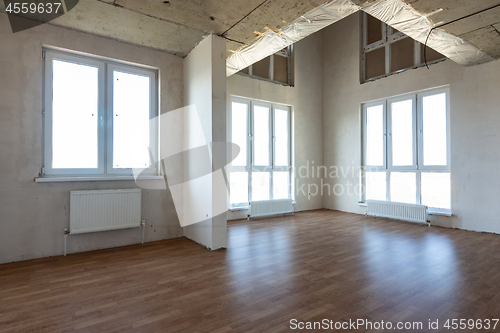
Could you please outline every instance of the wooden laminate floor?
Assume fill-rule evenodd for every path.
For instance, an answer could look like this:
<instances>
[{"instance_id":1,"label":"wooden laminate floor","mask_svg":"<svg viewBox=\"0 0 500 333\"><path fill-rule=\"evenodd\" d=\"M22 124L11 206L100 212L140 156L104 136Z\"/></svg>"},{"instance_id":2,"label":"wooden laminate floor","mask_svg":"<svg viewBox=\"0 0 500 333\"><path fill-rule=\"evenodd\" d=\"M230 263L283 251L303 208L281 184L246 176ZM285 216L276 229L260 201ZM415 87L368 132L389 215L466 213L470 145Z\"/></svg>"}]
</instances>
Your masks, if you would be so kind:
<instances>
[{"instance_id":1,"label":"wooden laminate floor","mask_svg":"<svg viewBox=\"0 0 500 333\"><path fill-rule=\"evenodd\" d=\"M494 319L500 317L500 236L412 224L324 210L299 213L291 217L229 222L229 250L211 252L184 238L85 253L0 265L0 332L298 332L291 329L290 320L295 319L299 322L330 320L334 323L360 319L376 322L423 322L422 329L398 330L394 326L392 332L457 332L442 328L447 319ZM433 322L439 319L439 330L428 330L429 319ZM356 332L372 331L362 325ZM493 331L500 331L499 325Z\"/></svg>"}]
</instances>

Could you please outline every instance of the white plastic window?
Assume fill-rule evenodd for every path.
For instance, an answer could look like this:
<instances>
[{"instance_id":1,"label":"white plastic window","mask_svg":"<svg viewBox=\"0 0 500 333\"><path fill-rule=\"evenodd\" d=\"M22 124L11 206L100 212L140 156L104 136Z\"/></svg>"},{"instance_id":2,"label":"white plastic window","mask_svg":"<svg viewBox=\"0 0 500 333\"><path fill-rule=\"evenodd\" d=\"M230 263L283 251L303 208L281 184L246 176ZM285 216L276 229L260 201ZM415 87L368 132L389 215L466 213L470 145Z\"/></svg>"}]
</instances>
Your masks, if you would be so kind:
<instances>
[{"instance_id":1,"label":"white plastic window","mask_svg":"<svg viewBox=\"0 0 500 333\"><path fill-rule=\"evenodd\" d=\"M147 168L146 173L158 174L155 164L158 146L158 129L150 127L150 120L157 115L157 103L158 97L156 77L156 71L79 55L51 50L44 50L44 145L43 162L41 174L53 176L112 175L132 175L132 168Z\"/></svg>"},{"instance_id":2,"label":"white plastic window","mask_svg":"<svg viewBox=\"0 0 500 333\"><path fill-rule=\"evenodd\" d=\"M438 212L449 213L451 208L450 154L449 135L449 92L447 88L429 90L419 93L392 98L364 104L362 117L363 139L363 163L364 171L363 183L365 189L362 200L378 200L427 205L431 212Z\"/></svg>"},{"instance_id":3,"label":"white plastic window","mask_svg":"<svg viewBox=\"0 0 500 333\"><path fill-rule=\"evenodd\" d=\"M247 205L251 201L271 200L291 198L291 146L291 108L288 106L236 97L232 97L230 106L231 124L231 142L240 145L240 153L233 161L231 165L230 182L230 205L235 206Z\"/></svg>"}]
</instances>

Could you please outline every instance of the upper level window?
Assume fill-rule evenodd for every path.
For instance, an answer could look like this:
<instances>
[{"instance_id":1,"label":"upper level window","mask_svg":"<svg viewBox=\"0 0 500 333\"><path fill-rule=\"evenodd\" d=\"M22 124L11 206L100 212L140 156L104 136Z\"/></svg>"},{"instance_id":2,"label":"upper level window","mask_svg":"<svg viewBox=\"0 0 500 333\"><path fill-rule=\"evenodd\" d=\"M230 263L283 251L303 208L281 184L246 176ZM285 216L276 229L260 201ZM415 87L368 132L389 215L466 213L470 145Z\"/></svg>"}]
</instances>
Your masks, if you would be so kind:
<instances>
[{"instance_id":1,"label":"upper level window","mask_svg":"<svg viewBox=\"0 0 500 333\"><path fill-rule=\"evenodd\" d=\"M282 84L291 86L293 85L292 78L292 45L274 54L263 59L238 72L241 74Z\"/></svg>"},{"instance_id":2,"label":"upper level window","mask_svg":"<svg viewBox=\"0 0 500 333\"><path fill-rule=\"evenodd\" d=\"M364 182L366 190L364 200L378 200L427 205L431 210L449 212L451 208L449 118L449 93L447 88L439 89L382 100L364 104L362 121L363 135L363 165L365 172Z\"/></svg>"},{"instance_id":3,"label":"upper level window","mask_svg":"<svg viewBox=\"0 0 500 333\"><path fill-rule=\"evenodd\" d=\"M44 145L42 174L51 175L132 175L132 168L148 168L155 159L158 146L158 130L149 124L151 119L157 116L157 71L100 59L51 50L44 50L45 57L44 100ZM157 169L151 165L150 173L155 174Z\"/></svg>"},{"instance_id":4,"label":"upper level window","mask_svg":"<svg viewBox=\"0 0 500 333\"><path fill-rule=\"evenodd\" d=\"M231 97L231 141L240 147L240 154L232 161L230 177L230 202L232 206L245 205L253 201L258 201L291 198L291 110L289 106L247 99Z\"/></svg>"},{"instance_id":5,"label":"upper level window","mask_svg":"<svg viewBox=\"0 0 500 333\"><path fill-rule=\"evenodd\" d=\"M368 14L363 12L362 14L362 32L363 44L361 55L361 81L364 82L383 77L409 69L424 66L425 62L424 57L424 46L420 43L416 41L388 25ZM427 63L431 64L446 59L446 57L427 46L426 53Z\"/></svg>"}]
</instances>

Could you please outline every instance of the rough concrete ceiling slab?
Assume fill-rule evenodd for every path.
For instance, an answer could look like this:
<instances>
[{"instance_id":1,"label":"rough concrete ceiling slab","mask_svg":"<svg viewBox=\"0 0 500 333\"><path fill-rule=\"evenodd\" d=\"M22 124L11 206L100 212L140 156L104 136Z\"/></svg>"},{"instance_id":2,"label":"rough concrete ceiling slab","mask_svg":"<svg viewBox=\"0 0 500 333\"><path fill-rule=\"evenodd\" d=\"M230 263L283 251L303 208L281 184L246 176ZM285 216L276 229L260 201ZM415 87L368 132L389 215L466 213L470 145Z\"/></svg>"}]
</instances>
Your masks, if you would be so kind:
<instances>
[{"instance_id":1,"label":"rough concrete ceiling slab","mask_svg":"<svg viewBox=\"0 0 500 333\"><path fill-rule=\"evenodd\" d=\"M444 25L440 29L460 37L496 59L500 58L500 34L493 26L500 22L500 7L494 7L500 5L500 0L436 0L408 0L408 3L412 5L415 9L425 14L434 13L427 17L437 26ZM450 24L446 24L455 20L459 20ZM474 15L468 16L475 13L479 13Z\"/></svg>"},{"instance_id":2,"label":"rough concrete ceiling slab","mask_svg":"<svg viewBox=\"0 0 500 333\"><path fill-rule=\"evenodd\" d=\"M312 0L308 1L298 0L268 0L263 2L261 6L257 7L239 22L225 33L224 36L229 38L246 44L252 41L259 35L254 32L262 34L267 32L267 29L277 30L287 25L309 11L329 1L326 0Z\"/></svg>"},{"instance_id":3,"label":"rough concrete ceiling slab","mask_svg":"<svg viewBox=\"0 0 500 333\"><path fill-rule=\"evenodd\" d=\"M110 2L118 6L160 19L185 25L200 30L221 35L229 29L249 13L261 4L264 0L247 0L241 1L229 0L171 0L167 1L159 0L116 0Z\"/></svg>"},{"instance_id":4,"label":"rough concrete ceiling slab","mask_svg":"<svg viewBox=\"0 0 500 333\"><path fill-rule=\"evenodd\" d=\"M486 26L494 25L500 22L500 7L496 7L496 8L477 14L449 24L445 26L445 30L455 35L460 36L466 33L483 28Z\"/></svg>"},{"instance_id":5,"label":"rough concrete ceiling slab","mask_svg":"<svg viewBox=\"0 0 500 333\"><path fill-rule=\"evenodd\" d=\"M172 22L156 19L146 15L118 7L106 2L94 0L80 0L76 7L70 11L48 23L51 24L110 38L137 45L139 45L170 52L177 55L184 56L208 33L190 27ZM3 1L0 1L3 6Z\"/></svg>"},{"instance_id":6,"label":"rough concrete ceiling slab","mask_svg":"<svg viewBox=\"0 0 500 333\"><path fill-rule=\"evenodd\" d=\"M452 21L466 16L492 7L493 6L500 4L500 0L406 0L405 2L409 4L418 11L424 14L435 13L427 17L436 25Z\"/></svg>"},{"instance_id":7,"label":"rough concrete ceiling slab","mask_svg":"<svg viewBox=\"0 0 500 333\"><path fill-rule=\"evenodd\" d=\"M328 1L326 0L202 0L81 0L72 11L49 23L56 25L158 49L182 56L187 55L201 40L205 36L212 33L225 37L228 41L227 46L228 56L245 44L257 38L269 29L277 29L296 19L309 10ZM0 10L3 5L1 1Z\"/></svg>"},{"instance_id":8,"label":"rough concrete ceiling slab","mask_svg":"<svg viewBox=\"0 0 500 333\"><path fill-rule=\"evenodd\" d=\"M325 4L326 0L169 0L80 0L79 4L71 11L49 23L52 24L153 48L184 56L205 36L212 32L228 39L227 52L228 57L243 46L252 44L255 40L269 32L278 32L313 9ZM500 36L498 28L500 24L500 5L500 0L404 0L407 4L427 17L435 27L446 24L438 29L459 37L495 58L500 58ZM351 4L355 4L363 8L380 1L390 3L391 0L352 0ZM4 2L0 1L0 11Z\"/></svg>"},{"instance_id":9,"label":"rough concrete ceiling slab","mask_svg":"<svg viewBox=\"0 0 500 333\"><path fill-rule=\"evenodd\" d=\"M493 26L488 26L461 35L462 38L478 48L489 55L495 59L500 59L500 35L497 29Z\"/></svg>"}]
</instances>

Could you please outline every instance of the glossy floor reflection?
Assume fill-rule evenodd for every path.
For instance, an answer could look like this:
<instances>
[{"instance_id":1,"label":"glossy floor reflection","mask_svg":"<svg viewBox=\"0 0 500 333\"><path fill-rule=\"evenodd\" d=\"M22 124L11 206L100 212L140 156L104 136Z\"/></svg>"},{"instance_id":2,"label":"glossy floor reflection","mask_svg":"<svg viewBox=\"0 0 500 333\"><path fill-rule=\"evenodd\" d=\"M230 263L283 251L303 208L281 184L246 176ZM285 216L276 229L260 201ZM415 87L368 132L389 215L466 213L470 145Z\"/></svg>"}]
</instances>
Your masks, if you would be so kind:
<instances>
[{"instance_id":1,"label":"glossy floor reflection","mask_svg":"<svg viewBox=\"0 0 500 333\"><path fill-rule=\"evenodd\" d=\"M442 327L447 319L492 319L500 317L500 270L499 235L486 234L419 225L338 212L322 210L299 213L294 216L229 222L229 250L211 252L184 238L113 249L0 265L0 332L298 332L290 328L290 320L295 319L299 322L312 322L326 319L338 322L361 319L377 322L422 322L424 328L407 332L453 332ZM428 330L428 321L439 321L439 330ZM376 331L361 328L355 332Z\"/></svg>"}]
</instances>

